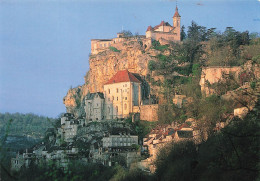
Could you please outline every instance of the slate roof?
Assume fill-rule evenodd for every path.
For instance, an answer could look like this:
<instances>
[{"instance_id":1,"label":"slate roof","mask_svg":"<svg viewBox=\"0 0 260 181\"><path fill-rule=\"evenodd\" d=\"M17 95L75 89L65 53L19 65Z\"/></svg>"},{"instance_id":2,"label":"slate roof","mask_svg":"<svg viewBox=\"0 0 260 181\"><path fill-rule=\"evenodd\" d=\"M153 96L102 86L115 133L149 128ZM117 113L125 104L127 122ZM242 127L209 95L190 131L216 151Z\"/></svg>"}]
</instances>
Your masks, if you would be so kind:
<instances>
[{"instance_id":1,"label":"slate roof","mask_svg":"<svg viewBox=\"0 0 260 181\"><path fill-rule=\"evenodd\" d=\"M105 85L110 84L124 82L134 82L141 83L135 75L131 73L127 70L121 70L123 71L119 71L106 83L105 84Z\"/></svg>"},{"instance_id":2,"label":"slate roof","mask_svg":"<svg viewBox=\"0 0 260 181\"><path fill-rule=\"evenodd\" d=\"M89 93L87 94L87 98L85 99L89 100L93 100L96 94L98 94L98 96L102 99L104 99L104 94L100 92L95 92L97 93Z\"/></svg>"},{"instance_id":3,"label":"slate roof","mask_svg":"<svg viewBox=\"0 0 260 181\"><path fill-rule=\"evenodd\" d=\"M177 133L180 139L181 138L192 138L193 136L193 132L191 131L184 131L178 130Z\"/></svg>"}]
</instances>

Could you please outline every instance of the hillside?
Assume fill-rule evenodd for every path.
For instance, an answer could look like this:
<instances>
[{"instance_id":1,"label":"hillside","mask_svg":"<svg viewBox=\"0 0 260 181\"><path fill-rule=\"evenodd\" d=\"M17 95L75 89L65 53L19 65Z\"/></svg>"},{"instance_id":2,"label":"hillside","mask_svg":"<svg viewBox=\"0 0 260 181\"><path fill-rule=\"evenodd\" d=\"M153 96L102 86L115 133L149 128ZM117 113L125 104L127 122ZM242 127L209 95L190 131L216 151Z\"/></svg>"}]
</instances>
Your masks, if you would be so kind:
<instances>
[{"instance_id":1,"label":"hillside","mask_svg":"<svg viewBox=\"0 0 260 181\"><path fill-rule=\"evenodd\" d=\"M213 66L223 67L228 66L242 66L251 59L251 64L241 69L239 76L245 71L247 72L247 79L253 80L254 77L259 77L259 56L260 40L256 39L250 40L249 32L239 32L229 27L224 33L216 33L213 28L206 30L206 27L200 26L193 22L188 28L187 37L182 43L171 43L167 45L161 45L159 41L153 41L151 46L145 46L146 40L141 36L127 37L124 42L118 48L110 47L101 52L89 55L89 62L90 68L85 77L85 84L69 90L63 101L69 113L73 113L77 116L85 116L83 111L84 103L83 99L88 93L99 92L103 92L103 86L117 71L127 69L131 72L139 74L148 82L151 89L151 95L156 95L161 103L173 98L174 94L184 94L192 97L194 93L200 94L199 82L201 77L201 68Z\"/></svg>"},{"instance_id":2,"label":"hillside","mask_svg":"<svg viewBox=\"0 0 260 181\"><path fill-rule=\"evenodd\" d=\"M53 126L54 120L54 119L36 115L31 113L27 114L16 113L10 114L12 113L0 113L0 136L4 136L2 135L7 134L10 136L26 136L39 139L44 137L45 131L49 128ZM9 121L12 120L11 122Z\"/></svg>"}]
</instances>

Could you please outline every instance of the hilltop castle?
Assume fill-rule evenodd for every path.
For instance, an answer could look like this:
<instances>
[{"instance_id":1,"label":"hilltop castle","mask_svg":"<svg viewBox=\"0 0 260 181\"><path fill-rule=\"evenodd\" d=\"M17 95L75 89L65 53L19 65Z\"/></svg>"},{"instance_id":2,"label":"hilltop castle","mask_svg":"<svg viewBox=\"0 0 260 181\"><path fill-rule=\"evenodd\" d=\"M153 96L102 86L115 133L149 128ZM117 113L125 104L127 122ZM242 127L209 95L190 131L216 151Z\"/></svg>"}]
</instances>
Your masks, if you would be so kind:
<instances>
[{"instance_id":1,"label":"hilltop castle","mask_svg":"<svg viewBox=\"0 0 260 181\"><path fill-rule=\"evenodd\" d=\"M146 38L150 38L154 40L161 41L159 40L174 41L179 41L181 40L180 33L180 25L181 17L178 11L178 7L176 5L175 13L173 17L173 26L172 26L167 22L163 21L162 20L160 24L154 27L150 26L147 29L146 34Z\"/></svg>"},{"instance_id":2,"label":"hilltop castle","mask_svg":"<svg viewBox=\"0 0 260 181\"><path fill-rule=\"evenodd\" d=\"M181 17L178 11L178 7L176 6L175 12L172 18L173 19L173 23L172 27L168 22L163 21L162 20L160 24L153 27L149 25L146 31L146 35L141 35L133 37L132 38L138 39L143 42L141 43L144 45L148 48L150 47L153 40L159 41L162 44L168 44L173 41L177 42L181 41L180 30L181 32ZM117 33L117 37L112 39L92 39L91 42L91 54L96 54L105 50L112 46L120 50L123 45L124 47L124 43L129 37L124 36L124 33Z\"/></svg>"}]
</instances>

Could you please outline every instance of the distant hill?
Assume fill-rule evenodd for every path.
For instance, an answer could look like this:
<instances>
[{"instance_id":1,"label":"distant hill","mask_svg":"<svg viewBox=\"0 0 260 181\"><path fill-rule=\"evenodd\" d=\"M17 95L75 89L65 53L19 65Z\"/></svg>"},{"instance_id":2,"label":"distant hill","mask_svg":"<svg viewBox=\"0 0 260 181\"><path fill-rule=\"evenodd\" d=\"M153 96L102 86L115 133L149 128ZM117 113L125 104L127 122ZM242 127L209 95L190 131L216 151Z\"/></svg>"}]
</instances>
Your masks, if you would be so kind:
<instances>
[{"instance_id":1,"label":"distant hill","mask_svg":"<svg viewBox=\"0 0 260 181\"><path fill-rule=\"evenodd\" d=\"M35 138L43 138L45 132L47 128L53 127L54 119L43 116L39 116L31 113L26 114L18 113L12 113L14 114L8 113L0 113L0 137L4 135L6 133L11 136L25 136ZM7 131L8 124L10 120L11 120L9 131Z\"/></svg>"}]
</instances>

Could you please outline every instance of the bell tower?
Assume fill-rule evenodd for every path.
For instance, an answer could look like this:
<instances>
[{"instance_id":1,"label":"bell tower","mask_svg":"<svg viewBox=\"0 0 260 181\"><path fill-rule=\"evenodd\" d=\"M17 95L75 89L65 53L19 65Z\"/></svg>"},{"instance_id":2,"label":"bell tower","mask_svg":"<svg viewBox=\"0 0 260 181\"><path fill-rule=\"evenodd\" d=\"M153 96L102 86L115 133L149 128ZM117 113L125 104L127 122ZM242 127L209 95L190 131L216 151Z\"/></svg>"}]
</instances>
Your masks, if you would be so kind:
<instances>
[{"instance_id":1,"label":"bell tower","mask_svg":"<svg viewBox=\"0 0 260 181\"><path fill-rule=\"evenodd\" d=\"M175 33L177 34L176 39L176 40L180 41L180 36L181 26L180 22L181 24L181 17L178 11L178 8L176 4L176 6L175 13L173 17L173 23L174 33Z\"/></svg>"}]
</instances>

